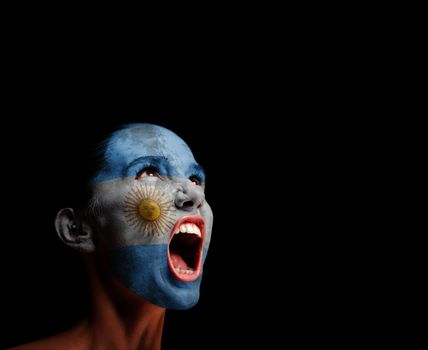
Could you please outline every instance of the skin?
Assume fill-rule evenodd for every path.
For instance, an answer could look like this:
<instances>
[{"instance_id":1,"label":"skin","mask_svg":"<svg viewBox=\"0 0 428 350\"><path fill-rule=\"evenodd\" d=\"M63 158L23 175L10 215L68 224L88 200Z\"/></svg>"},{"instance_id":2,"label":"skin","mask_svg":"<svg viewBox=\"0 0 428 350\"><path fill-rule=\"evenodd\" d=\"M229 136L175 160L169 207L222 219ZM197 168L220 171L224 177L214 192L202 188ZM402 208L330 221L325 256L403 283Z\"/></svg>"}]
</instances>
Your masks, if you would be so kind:
<instances>
[{"instance_id":1,"label":"skin","mask_svg":"<svg viewBox=\"0 0 428 350\"><path fill-rule=\"evenodd\" d=\"M56 225L58 235L68 246L81 251L90 277L92 300L92 309L88 318L70 330L55 336L13 348L26 350L74 349L78 350L95 349L160 349L163 326L166 308L186 309L193 306L198 300L201 275L196 273L193 281L179 281L169 270L167 257L169 240L175 223L188 217L202 218L205 228L202 250L204 260L210 242L213 214L204 197L204 177L187 145L177 136L167 129L149 124L134 124L114 133L107 142L104 155L105 161L102 168L92 180L93 193L88 208L81 214L70 208L63 209L57 214ZM140 207L141 198L134 194L151 194L151 200ZM154 205L155 209L147 207L147 203ZM130 272L130 266L136 269Z\"/></svg>"}]
</instances>

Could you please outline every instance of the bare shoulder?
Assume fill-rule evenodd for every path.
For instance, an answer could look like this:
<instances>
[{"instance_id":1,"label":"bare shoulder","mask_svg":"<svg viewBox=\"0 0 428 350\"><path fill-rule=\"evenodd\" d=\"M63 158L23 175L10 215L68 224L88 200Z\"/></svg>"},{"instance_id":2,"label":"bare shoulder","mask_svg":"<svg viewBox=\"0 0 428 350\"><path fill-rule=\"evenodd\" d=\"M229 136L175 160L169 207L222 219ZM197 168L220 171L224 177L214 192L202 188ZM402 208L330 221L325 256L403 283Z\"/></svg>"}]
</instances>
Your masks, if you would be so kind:
<instances>
[{"instance_id":1,"label":"bare shoulder","mask_svg":"<svg viewBox=\"0 0 428 350\"><path fill-rule=\"evenodd\" d=\"M85 331L83 324L81 324L70 330L59 334L32 342L13 347L5 350L56 350L60 349L67 350L90 350L89 340Z\"/></svg>"},{"instance_id":2,"label":"bare shoulder","mask_svg":"<svg viewBox=\"0 0 428 350\"><path fill-rule=\"evenodd\" d=\"M21 345L7 349L8 350L56 350L60 349L69 350L89 350L89 347L86 346L86 342L83 342L78 339L74 339L58 337L51 337L43 339L37 341Z\"/></svg>"}]
</instances>

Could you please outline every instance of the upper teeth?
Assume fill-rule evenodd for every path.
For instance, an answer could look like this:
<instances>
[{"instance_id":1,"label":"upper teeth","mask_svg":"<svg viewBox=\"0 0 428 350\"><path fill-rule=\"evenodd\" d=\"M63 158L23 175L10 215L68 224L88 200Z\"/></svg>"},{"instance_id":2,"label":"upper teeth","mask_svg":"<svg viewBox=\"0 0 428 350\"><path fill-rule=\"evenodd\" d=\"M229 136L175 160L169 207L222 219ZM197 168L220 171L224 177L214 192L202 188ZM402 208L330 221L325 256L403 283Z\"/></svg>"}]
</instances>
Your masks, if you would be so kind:
<instances>
[{"instance_id":1,"label":"upper teeth","mask_svg":"<svg viewBox=\"0 0 428 350\"><path fill-rule=\"evenodd\" d=\"M178 230L176 230L175 234L177 234L180 232L182 233L195 234L199 237L201 237L201 234L200 230L198 226L192 223L186 223L180 225Z\"/></svg>"}]
</instances>

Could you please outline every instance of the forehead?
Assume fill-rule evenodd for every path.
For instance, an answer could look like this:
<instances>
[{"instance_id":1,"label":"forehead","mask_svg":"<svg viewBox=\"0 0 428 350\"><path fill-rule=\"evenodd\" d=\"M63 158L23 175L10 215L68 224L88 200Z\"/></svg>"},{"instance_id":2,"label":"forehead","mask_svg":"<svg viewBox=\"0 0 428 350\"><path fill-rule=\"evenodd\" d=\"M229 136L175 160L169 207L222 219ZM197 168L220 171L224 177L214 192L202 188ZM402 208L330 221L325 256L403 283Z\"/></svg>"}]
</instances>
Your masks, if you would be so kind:
<instances>
[{"instance_id":1,"label":"forehead","mask_svg":"<svg viewBox=\"0 0 428 350\"><path fill-rule=\"evenodd\" d=\"M105 157L107 161L114 162L122 162L129 163L136 158L144 156L162 156L172 161L181 159L183 160L194 161L192 153L190 149L184 141L174 133L169 130L159 126L148 124L138 124L118 131L111 136L107 143Z\"/></svg>"},{"instance_id":2,"label":"forehead","mask_svg":"<svg viewBox=\"0 0 428 350\"><path fill-rule=\"evenodd\" d=\"M118 177L122 174L121 170L129 165L136 159L147 156L156 156L166 158L171 167L178 169L188 168L190 164L196 163L191 150L183 140L170 130L156 125L148 124L134 124L117 131L107 140L105 145L103 170L93 180L97 182Z\"/></svg>"}]
</instances>

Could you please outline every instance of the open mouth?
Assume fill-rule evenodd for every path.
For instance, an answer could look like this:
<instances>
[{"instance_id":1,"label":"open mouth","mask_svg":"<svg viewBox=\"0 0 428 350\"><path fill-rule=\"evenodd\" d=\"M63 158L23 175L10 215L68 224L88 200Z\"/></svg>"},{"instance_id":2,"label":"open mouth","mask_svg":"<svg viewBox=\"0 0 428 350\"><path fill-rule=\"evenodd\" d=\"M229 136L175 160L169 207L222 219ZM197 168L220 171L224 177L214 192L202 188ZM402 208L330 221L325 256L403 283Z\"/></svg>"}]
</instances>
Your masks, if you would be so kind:
<instances>
[{"instance_id":1,"label":"open mouth","mask_svg":"<svg viewBox=\"0 0 428 350\"><path fill-rule=\"evenodd\" d=\"M189 282L196 280L200 276L202 267L202 249L205 236L205 226L204 219L198 215L181 217L175 224L170 236L168 251L168 263L172 274L178 281Z\"/></svg>"}]
</instances>

